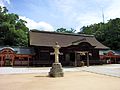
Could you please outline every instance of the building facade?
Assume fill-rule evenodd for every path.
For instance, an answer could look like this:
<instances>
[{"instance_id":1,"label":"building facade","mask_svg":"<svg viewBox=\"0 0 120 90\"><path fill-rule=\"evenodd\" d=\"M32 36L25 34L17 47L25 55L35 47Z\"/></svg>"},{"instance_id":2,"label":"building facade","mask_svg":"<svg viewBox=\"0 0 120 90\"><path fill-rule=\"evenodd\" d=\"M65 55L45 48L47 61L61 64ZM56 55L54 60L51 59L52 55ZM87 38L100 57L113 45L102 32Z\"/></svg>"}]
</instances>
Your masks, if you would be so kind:
<instances>
[{"instance_id":1,"label":"building facade","mask_svg":"<svg viewBox=\"0 0 120 90\"><path fill-rule=\"evenodd\" d=\"M27 66L31 65L31 62L33 58L34 54L34 50L32 48L24 47L0 47L0 65L1 67L6 66Z\"/></svg>"},{"instance_id":2,"label":"building facade","mask_svg":"<svg viewBox=\"0 0 120 90\"><path fill-rule=\"evenodd\" d=\"M29 33L30 47L34 48L35 54L34 58L33 63L34 66L49 65L50 65L55 61L54 56L54 51L53 47L57 41L60 46L60 52L59 59L62 64L62 65L73 66L80 66L82 61L83 63L84 61L85 65L92 64L100 64L99 50L108 49L110 49L109 48L105 46L96 40L94 36L90 35L76 34L67 34L63 33L49 32L45 31L31 30Z\"/></svg>"},{"instance_id":3,"label":"building facade","mask_svg":"<svg viewBox=\"0 0 120 90\"><path fill-rule=\"evenodd\" d=\"M110 49L96 40L94 36L90 35L78 34L69 34L53 32L41 31L35 30L31 30L29 33L29 47L0 47L0 64L1 68L3 66L51 66L52 62L53 64L55 60L54 50L53 47L57 41L61 48L60 49L59 60L63 66L81 66L82 62L83 63L88 66L94 64L100 64L101 62L99 54L99 50L103 50Z\"/></svg>"},{"instance_id":4,"label":"building facade","mask_svg":"<svg viewBox=\"0 0 120 90\"><path fill-rule=\"evenodd\" d=\"M104 64L116 64L120 63L120 50L100 50L99 54L100 58L100 59L103 63Z\"/></svg>"}]
</instances>

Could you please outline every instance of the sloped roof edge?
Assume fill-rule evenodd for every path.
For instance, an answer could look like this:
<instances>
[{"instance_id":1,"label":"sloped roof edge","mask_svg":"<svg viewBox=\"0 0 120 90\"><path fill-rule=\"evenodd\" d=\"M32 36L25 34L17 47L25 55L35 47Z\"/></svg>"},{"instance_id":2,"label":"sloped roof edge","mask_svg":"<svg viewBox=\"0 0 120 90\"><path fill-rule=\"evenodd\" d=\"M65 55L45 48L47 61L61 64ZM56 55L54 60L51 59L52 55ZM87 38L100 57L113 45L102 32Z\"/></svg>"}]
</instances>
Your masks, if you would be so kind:
<instances>
[{"instance_id":1,"label":"sloped roof edge","mask_svg":"<svg viewBox=\"0 0 120 90\"><path fill-rule=\"evenodd\" d=\"M33 46L46 46L50 47L54 45L56 41L57 42L58 42L61 47L66 47L72 44L73 43L77 42L78 43L83 42L87 42L89 43L97 49L108 49L110 48L106 46L101 43L97 40L96 39L94 36L94 35L77 34L65 33L52 32L46 31L39 31L35 29L34 30L30 30L29 34L30 36L30 45Z\"/></svg>"},{"instance_id":2,"label":"sloped roof edge","mask_svg":"<svg viewBox=\"0 0 120 90\"><path fill-rule=\"evenodd\" d=\"M67 35L78 36L90 37L94 37L94 35L90 35L82 34L72 33L68 33L58 32L48 31L44 31L40 30L42 31L35 29L31 29L33 30L29 30L32 32L42 33L46 33L57 34L63 35Z\"/></svg>"}]
</instances>

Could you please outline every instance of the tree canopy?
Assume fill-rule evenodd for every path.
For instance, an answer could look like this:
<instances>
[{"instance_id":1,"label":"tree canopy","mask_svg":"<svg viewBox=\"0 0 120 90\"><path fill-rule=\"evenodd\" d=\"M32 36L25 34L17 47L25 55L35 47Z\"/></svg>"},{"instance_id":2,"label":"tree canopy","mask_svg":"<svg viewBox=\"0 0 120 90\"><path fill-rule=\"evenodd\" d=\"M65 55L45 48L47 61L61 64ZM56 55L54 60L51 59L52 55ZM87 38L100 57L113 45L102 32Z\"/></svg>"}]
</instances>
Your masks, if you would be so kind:
<instances>
[{"instance_id":1,"label":"tree canopy","mask_svg":"<svg viewBox=\"0 0 120 90\"><path fill-rule=\"evenodd\" d=\"M86 34L95 35L95 36L100 42L114 50L120 50L120 18L115 18L117 19L110 19L107 23L103 23L93 24L89 26L84 26L81 28L81 32L78 33L81 33Z\"/></svg>"},{"instance_id":2,"label":"tree canopy","mask_svg":"<svg viewBox=\"0 0 120 90\"><path fill-rule=\"evenodd\" d=\"M69 30L68 30L65 28L60 28L55 31L56 32L68 33L75 33L76 30L72 28Z\"/></svg>"},{"instance_id":3,"label":"tree canopy","mask_svg":"<svg viewBox=\"0 0 120 90\"><path fill-rule=\"evenodd\" d=\"M6 7L1 7L0 5L0 45L16 46L27 46L28 44L28 31L29 31L25 24L26 22L27 24L27 22L21 19L20 19L18 15L13 13L8 13L8 11Z\"/></svg>"}]
</instances>

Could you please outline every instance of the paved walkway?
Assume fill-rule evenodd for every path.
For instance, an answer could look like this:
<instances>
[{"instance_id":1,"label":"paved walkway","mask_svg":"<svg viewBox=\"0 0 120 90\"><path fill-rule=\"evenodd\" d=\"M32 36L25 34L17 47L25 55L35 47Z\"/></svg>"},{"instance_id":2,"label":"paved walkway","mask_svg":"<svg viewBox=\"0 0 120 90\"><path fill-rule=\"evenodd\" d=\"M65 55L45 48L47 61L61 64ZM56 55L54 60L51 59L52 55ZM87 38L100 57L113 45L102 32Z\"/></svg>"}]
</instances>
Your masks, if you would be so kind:
<instances>
[{"instance_id":1,"label":"paved walkway","mask_svg":"<svg viewBox=\"0 0 120 90\"><path fill-rule=\"evenodd\" d=\"M17 68L19 67L0 67L0 74L19 74L32 73L48 73L49 72L51 67L33 67L35 68L31 67L33 68L29 67L31 68L23 67L25 68L21 67ZM63 67L63 71L66 72L80 71L81 71L83 70L79 67Z\"/></svg>"},{"instance_id":2,"label":"paved walkway","mask_svg":"<svg viewBox=\"0 0 120 90\"><path fill-rule=\"evenodd\" d=\"M107 75L118 77L120 77L120 64L112 64L108 65L104 65L96 66L85 67L87 66L83 67L63 67L64 72L68 72L79 71L80 72L81 71L85 71L95 73ZM50 67L41 67L37 68L39 67L34 68L28 67L30 68L16 67L0 67L0 74L18 74L33 73L44 73L48 74L49 70L50 72Z\"/></svg>"},{"instance_id":3,"label":"paved walkway","mask_svg":"<svg viewBox=\"0 0 120 90\"><path fill-rule=\"evenodd\" d=\"M89 72L93 72L94 73L107 75L116 77L120 77L120 64L110 64L110 65L96 66L91 66L87 68L85 68L82 70Z\"/></svg>"}]
</instances>

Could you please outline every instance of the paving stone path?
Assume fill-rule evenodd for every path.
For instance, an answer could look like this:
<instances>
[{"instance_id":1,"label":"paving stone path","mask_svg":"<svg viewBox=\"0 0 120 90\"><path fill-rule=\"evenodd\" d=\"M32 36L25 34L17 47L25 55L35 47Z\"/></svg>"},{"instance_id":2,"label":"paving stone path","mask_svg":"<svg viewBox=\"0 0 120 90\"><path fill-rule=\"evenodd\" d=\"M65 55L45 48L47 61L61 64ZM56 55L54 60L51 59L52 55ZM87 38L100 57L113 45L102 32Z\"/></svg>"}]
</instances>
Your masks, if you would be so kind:
<instances>
[{"instance_id":1,"label":"paving stone path","mask_svg":"<svg viewBox=\"0 0 120 90\"><path fill-rule=\"evenodd\" d=\"M104 65L96 66L85 67L87 66L83 67L63 67L64 72L69 72L80 71L78 72L82 71L85 71L94 73L107 75L111 76L120 77L120 64L112 64L108 65ZM30 68L16 67L0 67L0 74L18 74L33 73L44 73L48 74L49 70L50 72L50 67L40 67L38 68L39 67L35 68L28 67Z\"/></svg>"},{"instance_id":2,"label":"paving stone path","mask_svg":"<svg viewBox=\"0 0 120 90\"><path fill-rule=\"evenodd\" d=\"M120 77L120 64L112 64L110 65L96 66L91 66L87 68L85 68L82 70L89 72L91 72L99 74L107 75L116 77Z\"/></svg>"}]
</instances>

